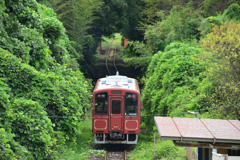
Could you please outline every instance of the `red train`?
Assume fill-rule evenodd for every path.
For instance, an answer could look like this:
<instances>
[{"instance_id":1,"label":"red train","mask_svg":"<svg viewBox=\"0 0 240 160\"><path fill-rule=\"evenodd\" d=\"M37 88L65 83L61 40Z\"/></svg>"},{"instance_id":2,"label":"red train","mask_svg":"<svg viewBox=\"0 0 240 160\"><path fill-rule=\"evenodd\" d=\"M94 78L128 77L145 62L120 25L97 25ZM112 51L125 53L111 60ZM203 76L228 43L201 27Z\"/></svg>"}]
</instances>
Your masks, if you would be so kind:
<instances>
[{"instance_id":1,"label":"red train","mask_svg":"<svg viewBox=\"0 0 240 160\"><path fill-rule=\"evenodd\" d=\"M117 144L136 144L138 140L138 135L140 131L140 108L142 108L142 104L140 99L140 95L138 83L136 79L125 77L127 76L120 76L117 71L117 75L113 76L107 76L106 78L102 78L98 80L93 93L92 108L93 106L92 116L93 114L92 125L92 131L94 134L94 139L95 143L102 144L112 143Z\"/></svg>"}]
</instances>

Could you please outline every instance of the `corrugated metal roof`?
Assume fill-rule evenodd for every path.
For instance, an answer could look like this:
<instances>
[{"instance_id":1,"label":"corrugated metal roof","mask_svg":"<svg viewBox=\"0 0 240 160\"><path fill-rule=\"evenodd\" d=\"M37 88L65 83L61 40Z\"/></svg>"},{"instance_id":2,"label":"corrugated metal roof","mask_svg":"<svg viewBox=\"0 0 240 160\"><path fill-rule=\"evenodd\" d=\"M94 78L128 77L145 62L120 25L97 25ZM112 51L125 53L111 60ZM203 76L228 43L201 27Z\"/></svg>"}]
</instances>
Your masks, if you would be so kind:
<instances>
[{"instance_id":1,"label":"corrugated metal roof","mask_svg":"<svg viewBox=\"0 0 240 160\"><path fill-rule=\"evenodd\" d=\"M156 126L157 126L158 132L162 140L163 139L173 140L186 141L208 142L225 143L236 143L240 144L240 121L236 120L228 120L212 119L208 119L186 118L181 118L161 117L155 116L154 118Z\"/></svg>"}]
</instances>

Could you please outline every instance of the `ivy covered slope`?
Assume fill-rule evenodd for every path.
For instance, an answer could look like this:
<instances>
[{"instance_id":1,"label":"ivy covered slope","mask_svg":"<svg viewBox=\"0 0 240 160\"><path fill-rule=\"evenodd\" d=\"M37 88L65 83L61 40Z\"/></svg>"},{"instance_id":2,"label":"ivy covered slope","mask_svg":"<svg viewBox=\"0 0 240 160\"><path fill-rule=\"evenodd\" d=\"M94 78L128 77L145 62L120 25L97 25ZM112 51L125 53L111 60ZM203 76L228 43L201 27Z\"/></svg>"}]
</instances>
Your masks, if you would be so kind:
<instances>
[{"instance_id":1,"label":"ivy covered slope","mask_svg":"<svg viewBox=\"0 0 240 160\"><path fill-rule=\"evenodd\" d=\"M168 116L182 116L186 117L186 111L189 110L195 111L200 109L206 111L201 117L214 118L225 118L236 119L240 117L239 90L240 90L239 81L239 49L240 20L239 16L240 10L240 6L237 4L232 4L226 9L222 15L208 17L202 20L199 30L201 31L200 42L190 38L190 41L180 42L174 41L166 46L163 51L157 52L152 58L147 70L146 75L143 79L145 82L145 87L143 91L142 98L146 114L158 114ZM144 117L143 122L150 131L154 125L152 117ZM155 38L156 46L162 45L158 38ZM213 110L213 108L218 108L217 110Z\"/></svg>"},{"instance_id":2,"label":"ivy covered slope","mask_svg":"<svg viewBox=\"0 0 240 160\"><path fill-rule=\"evenodd\" d=\"M152 57L152 60L148 68L146 78L146 85L143 91L142 98L145 107L144 107L147 114L155 114L170 115L171 113L184 111L194 109L198 109L196 104L197 99L194 99L195 90L198 88L199 82L203 79L203 75L199 74L204 71L204 64L194 60L200 55L200 46L194 43L192 44L187 44L178 42L174 42L167 46L164 52L159 52ZM151 116L150 119L146 120L145 122L154 124Z\"/></svg>"},{"instance_id":3,"label":"ivy covered slope","mask_svg":"<svg viewBox=\"0 0 240 160\"><path fill-rule=\"evenodd\" d=\"M73 58L76 52L71 45L69 40L65 33L65 29L57 18L53 10L39 4L34 0L22 0L18 1L10 0L0 0L0 83L0 130L1 134L0 139L0 156L9 159L53 159L57 152L57 146L69 139L75 140L76 136L81 133L82 123L81 117L84 113L85 109L88 105L90 95L87 90L90 86L78 68L77 62Z\"/></svg>"}]
</instances>

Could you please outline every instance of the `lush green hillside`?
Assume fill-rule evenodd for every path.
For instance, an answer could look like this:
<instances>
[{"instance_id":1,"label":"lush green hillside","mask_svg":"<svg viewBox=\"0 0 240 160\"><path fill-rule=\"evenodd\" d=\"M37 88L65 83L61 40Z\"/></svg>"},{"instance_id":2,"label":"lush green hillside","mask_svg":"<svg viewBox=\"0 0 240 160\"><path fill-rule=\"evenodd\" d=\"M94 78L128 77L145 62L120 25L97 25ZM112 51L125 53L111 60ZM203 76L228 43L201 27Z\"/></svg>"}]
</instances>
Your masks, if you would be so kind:
<instances>
[{"instance_id":1,"label":"lush green hillside","mask_svg":"<svg viewBox=\"0 0 240 160\"><path fill-rule=\"evenodd\" d=\"M185 18L186 14L181 14L184 10L191 11L185 8L179 11L171 11L170 15L164 20L154 25L150 26L146 32L147 46L153 53L158 52L152 56L143 81L145 85L142 96L144 107L144 113L148 115L183 116L187 116L189 110L201 112L201 117L218 118L228 118L235 119L239 118L239 98L236 98L240 88L237 82L239 82L238 68L239 60L239 52L237 48L239 47L238 39L239 31L239 14L240 8L238 4L233 4L222 13L217 16L208 17L199 21L193 29L189 24L183 21L191 22L194 17L188 16L189 19ZM151 132L154 125L152 117L144 117L142 126L146 126ZM172 29L164 25L172 22ZM190 13L195 14L193 9ZM214 106L218 110L213 110ZM171 41L168 40L170 35ZM191 32L196 30L199 32ZM173 13L180 12L180 14ZM164 51L161 50L163 46Z\"/></svg>"},{"instance_id":2,"label":"lush green hillside","mask_svg":"<svg viewBox=\"0 0 240 160\"><path fill-rule=\"evenodd\" d=\"M236 119L240 117L239 93L240 89L239 82L239 59L240 9L238 1L223 1L219 0L213 1L187 1L138 0L126 1L118 0L114 1L82 0L67 1L59 0L54 1L48 0L0 0L0 137L0 157L4 159L61 159L60 155L68 156L73 146L77 153L73 155L73 159L78 156L87 157L83 152L88 154L92 153L90 146L82 148L76 148L76 143L80 145L91 140L92 136L89 125L90 120L84 122L83 118L89 105L91 85L84 75L90 78L94 73L94 63L97 45L102 36L109 37L116 32L129 38L129 45L121 50L118 56L122 58L127 63L137 68L141 73L142 95L144 107L141 127L151 133L155 131L152 115L179 116L187 117L187 110L201 111L200 117L217 118L225 118ZM162 152L157 153L159 158L166 159L183 150L174 147L172 143L159 141L158 149L167 148ZM131 158L141 159L144 154L135 154L153 144L144 136L140 136L143 143L138 144ZM82 133L87 131L86 138ZM54 9L49 8L41 4L45 4ZM178 159L185 158L182 154Z\"/></svg>"},{"instance_id":3,"label":"lush green hillside","mask_svg":"<svg viewBox=\"0 0 240 160\"><path fill-rule=\"evenodd\" d=\"M9 159L57 159L58 145L64 143L67 139L75 140L77 135L81 134L82 122L81 118L89 104L90 95L88 90L90 85L79 70L79 66L75 59L71 59L77 53L71 45L64 28L62 24L57 18L53 10L39 4L35 0L7 1L1 1L0 16L0 33L1 37L0 44L0 78L1 89L0 100L1 98L0 109L1 114L0 123L1 137L0 156Z\"/></svg>"}]
</instances>

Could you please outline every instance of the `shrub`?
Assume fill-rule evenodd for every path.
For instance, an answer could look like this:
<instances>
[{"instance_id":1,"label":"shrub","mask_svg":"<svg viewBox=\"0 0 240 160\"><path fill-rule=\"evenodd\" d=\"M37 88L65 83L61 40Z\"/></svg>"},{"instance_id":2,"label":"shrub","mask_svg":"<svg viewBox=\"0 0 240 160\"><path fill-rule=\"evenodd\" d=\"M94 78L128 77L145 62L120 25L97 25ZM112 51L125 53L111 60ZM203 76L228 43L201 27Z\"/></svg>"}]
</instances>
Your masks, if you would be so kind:
<instances>
[{"instance_id":1,"label":"shrub","mask_svg":"<svg viewBox=\"0 0 240 160\"><path fill-rule=\"evenodd\" d=\"M26 148L22 146L17 142L14 139L15 135L12 133L11 132L11 126L7 120L6 112L7 111L11 108L11 91L9 87L7 85L1 78L0 80L0 115L1 113L0 120L0 157L3 159L31 159L33 158Z\"/></svg>"},{"instance_id":2,"label":"shrub","mask_svg":"<svg viewBox=\"0 0 240 160\"><path fill-rule=\"evenodd\" d=\"M240 15L239 17L240 11L240 6L238 4L234 3L235 4L230 5L224 12L223 14L219 14L215 16L211 16L201 21L201 24L198 29L201 31L202 38L206 37L207 34L213 31L213 29L216 25L219 26L223 23L227 21L233 20L235 21L239 21L240 19Z\"/></svg>"},{"instance_id":3,"label":"shrub","mask_svg":"<svg viewBox=\"0 0 240 160\"><path fill-rule=\"evenodd\" d=\"M20 143L21 145L26 147L36 159L42 159L51 158L53 156L53 152L52 148L55 148L56 143L56 139L54 138L54 134L51 121L47 116L47 113L45 112L43 107L39 105L39 103L34 101L22 99L15 99L15 100L12 105L6 112L6 121L10 124L11 128L11 132L15 134L14 140Z\"/></svg>"},{"instance_id":4,"label":"shrub","mask_svg":"<svg viewBox=\"0 0 240 160\"><path fill-rule=\"evenodd\" d=\"M43 73L36 70L32 67L28 65L21 63L21 60L4 50L0 49L0 75L4 78L11 89L12 94L16 98L20 98L31 99L38 102L46 110L52 121L55 125L55 129L62 132L67 138L74 138L77 134L81 133L81 120L80 116L84 114L84 110L88 105L90 95L87 90L89 86L87 81L84 79L83 74L79 71L73 71L66 66L56 66L52 68L52 72ZM61 116L61 119L55 118L56 117Z\"/></svg>"},{"instance_id":5,"label":"shrub","mask_svg":"<svg viewBox=\"0 0 240 160\"><path fill-rule=\"evenodd\" d=\"M223 16L229 17L228 18L236 21L240 21L240 7L237 3L233 3L235 4L232 4L224 11Z\"/></svg>"},{"instance_id":6,"label":"shrub","mask_svg":"<svg viewBox=\"0 0 240 160\"><path fill-rule=\"evenodd\" d=\"M33 159L33 158L30 153L26 150L26 148L22 146L17 142L12 138L14 138L14 134L6 132L5 129L0 127L0 155L1 159L5 159L20 160L29 159Z\"/></svg>"},{"instance_id":7,"label":"shrub","mask_svg":"<svg viewBox=\"0 0 240 160\"><path fill-rule=\"evenodd\" d=\"M198 83L202 80L203 76L199 74L204 71L203 63L196 62L195 60L198 56L200 52L200 47L196 44L187 44L176 42L172 43L166 47L164 52L159 52L153 56L150 64L147 71L146 84L142 94L142 100L144 105L145 111L149 114L158 114L169 115L175 112L180 112L185 111L188 109L197 109L197 98L192 94L194 90L198 87ZM145 123L148 124L150 123L149 127L153 126L153 121L148 118L144 118Z\"/></svg>"},{"instance_id":8,"label":"shrub","mask_svg":"<svg viewBox=\"0 0 240 160\"><path fill-rule=\"evenodd\" d=\"M216 117L221 118L233 118L235 119L239 117L239 113L240 109L239 104L239 98L240 88L239 83L240 79L239 75L240 71L240 65L239 67L240 61L239 52L240 40L239 36L240 32L240 25L232 21L230 22L225 22L220 26L216 26L213 28L213 32L208 34L206 38L201 40L201 45L204 49L202 53L202 58L201 56L202 61L213 62L213 64L208 67L208 78L211 82L216 84L213 94L205 95L209 103L208 105L212 107L216 107L223 106L220 109L214 112Z\"/></svg>"},{"instance_id":9,"label":"shrub","mask_svg":"<svg viewBox=\"0 0 240 160\"><path fill-rule=\"evenodd\" d=\"M148 26L148 27L145 33L145 37L147 44L153 51L153 53L157 53L159 51L164 51L164 48L169 44L175 41L182 41L182 42L187 40L196 38L199 39L200 33L197 29L199 26L201 21L201 17L199 16L199 12L191 7L188 7L179 11L177 7L173 7L171 10L170 15L160 22L157 22L156 24Z\"/></svg>"}]
</instances>

